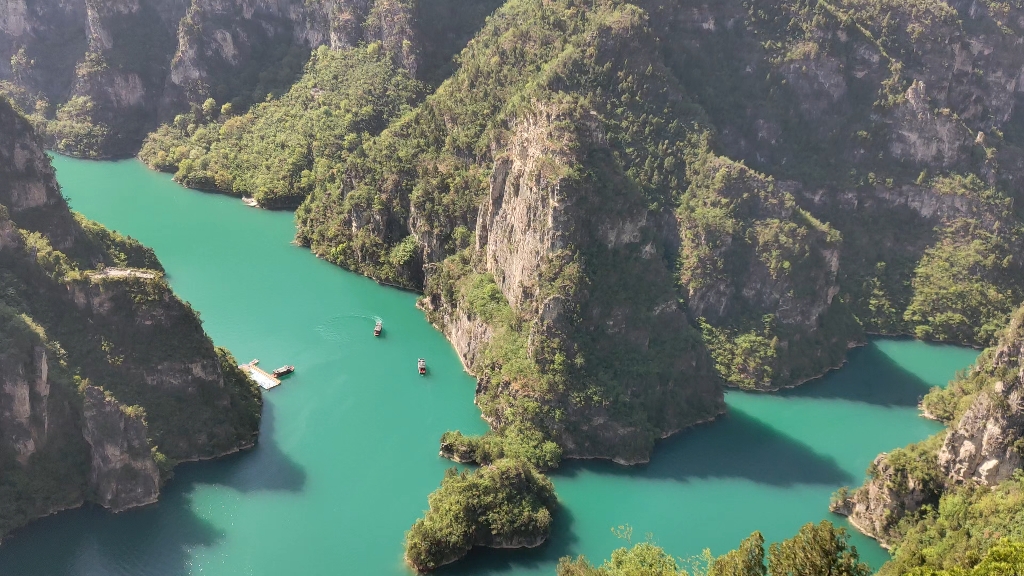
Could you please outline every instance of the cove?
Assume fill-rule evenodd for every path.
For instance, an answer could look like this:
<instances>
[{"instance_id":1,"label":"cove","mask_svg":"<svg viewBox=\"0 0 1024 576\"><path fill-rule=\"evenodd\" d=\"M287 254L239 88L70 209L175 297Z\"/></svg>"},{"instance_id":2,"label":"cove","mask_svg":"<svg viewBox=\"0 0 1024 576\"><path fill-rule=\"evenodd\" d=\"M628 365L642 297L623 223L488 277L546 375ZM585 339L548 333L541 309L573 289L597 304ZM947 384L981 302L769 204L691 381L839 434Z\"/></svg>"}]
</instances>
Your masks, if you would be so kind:
<instances>
[{"instance_id":1,"label":"cove","mask_svg":"<svg viewBox=\"0 0 1024 576\"><path fill-rule=\"evenodd\" d=\"M258 448L226 459L180 466L157 505L113 516L95 507L71 511L35 522L0 545L0 574L7 576L68 575L176 576L181 575L407 575L402 559L402 537L451 463L437 457L438 439L449 428L477 434L486 429L472 400L475 386L448 343L414 307L415 295L387 288L319 260L293 244L292 214L251 209L232 198L186 190L136 161L92 162L56 157L57 175L74 209L155 249L176 292L198 310L211 337L245 362L257 356L265 368L294 363L298 370L281 386L265 394L264 419ZM709 547L716 555L734 547L753 530L761 530L769 542L789 537L804 523L825 518L844 522L826 512L830 494L841 485L859 485L875 454L930 436L942 428L917 416L916 403L931 385L941 385L974 360L976 351L909 340L880 339L851 352L847 366L807 385L775 395L728 393L729 416L660 442L649 465L627 468L603 462L569 462L552 474L562 505L550 543L531 551L478 551L440 574L552 575L559 556L584 554L598 563L623 544L609 529L629 523L636 542L649 533L674 556L689 557ZM854 539L863 557L877 567L887 556L876 544L858 535ZM427 358L431 374L424 379L416 374L416 358ZM384 320L383 338L371 336L376 317Z\"/></svg>"}]
</instances>

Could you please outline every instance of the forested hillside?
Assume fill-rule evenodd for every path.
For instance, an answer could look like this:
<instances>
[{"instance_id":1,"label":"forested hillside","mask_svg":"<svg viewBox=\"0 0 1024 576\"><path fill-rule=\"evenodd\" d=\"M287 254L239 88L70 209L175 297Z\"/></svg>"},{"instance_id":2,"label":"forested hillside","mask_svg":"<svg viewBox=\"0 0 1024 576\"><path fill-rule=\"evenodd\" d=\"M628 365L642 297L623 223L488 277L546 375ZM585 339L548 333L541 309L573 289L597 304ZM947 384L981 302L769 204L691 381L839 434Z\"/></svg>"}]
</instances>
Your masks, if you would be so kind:
<instances>
[{"instance_id":1,"label":"forested hillside","mask_svg":"<svg viewBox=\"0 0 1024 576\"><path fill-rule=\"evenodd\" d=\"M230 352L212 345L193 310L170 291L153 251L72 213L60 193L51 165L29 123L0 96L0 433L0 536L33 519L89 501L117 511L155 502L162 484L178 461L216 457L255 445L262 405L258 388L239 369Z\"/></svg>"},{"instance_id":2,"label":"forested hillside","mask_svg":"<svg viewBox=\"0 0 1024 576\"><path fill-rule=\"evenodd\" d=\"M479 380L475 398L492 431L480 438L452 431L442 438L442 455L483 465L470 477L447 478L409 540L409 558L427 568L506 537L527 546L547 534L543 516L556 509L538 472L566 458L600 457L628 464L646 461L656 440L722 413L722 385L767 391L800 384L836 366L871 332L984 347L994 345L1024 298L1020 186L1024 173L1023 7L1018 1L760 0L383 0L221 4L204 0L151 4L144 0L51 4L0 0L0 84L34 119L51 147L77 155L103 157L134 153L187 186L253 198L265 208L296 208L297 240L323 259L390 284L423 292L421 306ZM544 496L520 501L517 490L498 490L530 513L510 514L507 526L532 525L526 536L465 537L494 518L492 509L458 509L460 490L506 485L527 486ZM925 401L932 414L953 424L965 409L955 391L981 388L968 381ZM935 451L935 441L877 462L872 478L902 478L902 464ZM947 495L929 471L911 509ZM982 474L1006 480L1021 463L1006 452ZM864 529L886 539L894 516Z\"/></svg>"}]
</instances>

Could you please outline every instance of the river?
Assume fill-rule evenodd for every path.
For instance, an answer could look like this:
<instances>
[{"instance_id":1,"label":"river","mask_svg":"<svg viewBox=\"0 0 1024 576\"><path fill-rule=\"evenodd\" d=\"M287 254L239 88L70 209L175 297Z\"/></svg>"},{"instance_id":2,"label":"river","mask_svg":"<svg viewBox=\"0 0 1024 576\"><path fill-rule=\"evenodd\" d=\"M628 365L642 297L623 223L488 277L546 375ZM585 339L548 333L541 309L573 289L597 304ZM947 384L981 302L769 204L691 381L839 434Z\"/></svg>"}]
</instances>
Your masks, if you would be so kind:
<instances>
[{"instance_id":1,"label":"river","mask_svg":"<svg viewBox=\"0 0 1024 576\"><path fill-rule=\"evenodd\" d=\"M90 162L57 157L53 164L74 209L155 249L176 292L200 312L209 335L243 361L258 357L265 368L294 363L297 372L267 394L259 447L219 461L182 465L155 506L116 515L91 507L48 517L20 530L0 548L0 573L5 576L350 575L408 575L401 556L403 533L426 507L426 499L451 463L437 457L439 435L450 428L478 434L486 429L472 401L475 381L464 372L454 350L414 306L416 295L388 288L324 262L293 244L292 214L247 208L235 198L186 190L136 161ZM830 494L841 485L859 485L875 454L927 437L941 427L918 416L914 405L930 386L941 385L976 358L975 350L881 338L852 352L847 366L805 386L773 396L728 392L729 416L659 443L650 465L628 468L602 462L569 462L551 475L562 504L550 542L532 551L478 551L441 574L552 575L559 556L583 554L599 562L624 543L610 531L614 526L631 525L634 543L648 535L674 555L687 558L709 547L716 555L732 548L753 530L761 530L768 541L788 538L805 522L835 517L826 512ZM869 539L853 537L863 557L877 568L887 554ZM429 377L415 374L419 356L429 361ZM383 338L371 337L376 317L384 320Z\"/></svg>"}]
</instances>

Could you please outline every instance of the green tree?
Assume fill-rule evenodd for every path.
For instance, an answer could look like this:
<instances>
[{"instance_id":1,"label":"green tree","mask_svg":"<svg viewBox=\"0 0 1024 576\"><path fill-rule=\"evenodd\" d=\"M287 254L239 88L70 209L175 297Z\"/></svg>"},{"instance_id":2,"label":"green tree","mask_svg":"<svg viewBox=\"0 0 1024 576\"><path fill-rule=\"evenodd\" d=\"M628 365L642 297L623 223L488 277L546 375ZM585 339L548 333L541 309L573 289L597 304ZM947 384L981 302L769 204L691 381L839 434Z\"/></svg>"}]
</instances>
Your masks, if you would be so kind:
<instances>
[{"instance_id":1,"label":"green tree","mask_svg":"<svg viewBox=\"0 0 1024 576\"><path fill-rule=\"evenodd\" d=\"M835 528L831 522L824 520L816 525L809 523L803 526L794 538L778 543L773 543L769 549L768 572L769 576L869 576L870 568L864 563L860 562L855 547L849 545L847 532L842 528Z\"/></svg>"},{"instance_id":2,"label":"green tree","mask_svg":"<svg viewBox=\"0 0 1024 576\"><path fill-rule=\"evenodd\" d=\"M600 568L594 568L583 555L573 559L565 557L560 560L556 570L557 576L683 576L687 574L684 570L680 570L675 559L659 547L650 542L642 542L630 548L621 548L614 551L610 560L606 561Z\"/></svg>"},{"instance_id":3,"label":"green tree","mask_svg":"<svg viewBox=\"0 0 1024 576\"><path fill-rule=\"evenodd\" d=\"M28 58L24 47L22 47L11 57L10 61L11 69L14 76L19 82L23 80L25 75L30 71L34 64L34 60Z\"/></svg>"},{"instance_id":4,"label":"green tree","mask_svg":"<svg viewBox=\"0 0 1024 576\"><path fill-rule=\"evenodd\" d=\"M711 564L708 576L766 576L764 545L764 539L760 531L756 531L750 536L742 541L738 549L729 552L718 558Z\"/></svg>"},{"instance_id":5,"label":"green tree","mask_svg":"<svg viewBox=\"0 0 1024 576\"><path fill-rule=\"evenodd\" d=\"M217 105L216 101L212 98L207 98L204 102L202 106L202 110L204 117L208 119L212 119L214 113L217 109Z\"/></svg>"},{"instance_id":6,"label":"green tree","mask_svg":"<svg viewBox=\"0 0 1024 576\"><path fill-rule=\"evenodd\" d=\"M1024 576L1024 542L1014 541L1005 539L990 549L987 555L977 567L971 572L971 576Z\"/></svg>"}]
</instances>

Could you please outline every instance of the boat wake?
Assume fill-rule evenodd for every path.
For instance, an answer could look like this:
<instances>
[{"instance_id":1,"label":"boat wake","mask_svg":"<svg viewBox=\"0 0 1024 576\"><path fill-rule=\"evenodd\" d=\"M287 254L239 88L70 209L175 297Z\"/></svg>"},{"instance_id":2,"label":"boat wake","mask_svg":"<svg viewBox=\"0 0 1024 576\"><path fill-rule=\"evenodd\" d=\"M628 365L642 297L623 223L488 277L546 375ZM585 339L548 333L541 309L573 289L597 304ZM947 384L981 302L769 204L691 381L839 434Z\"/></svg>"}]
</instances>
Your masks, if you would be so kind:
<instances>
[{"instance_id":1,"label":"boat wake","mask_svg":"<svg viewBox=\"0 0 1024 576\"><path fill-rule=\"evenodd\" d=\"M329 342L347 342L352 340L352 334L358 330L353 330L353 320L358 321L358 325L365 321L369 321L374 325L379 322L383 323L383 318L377 315L363 314L357 314L342 314L328 319L314 328L316 332Z\"/></svg>"}]
</instances>

